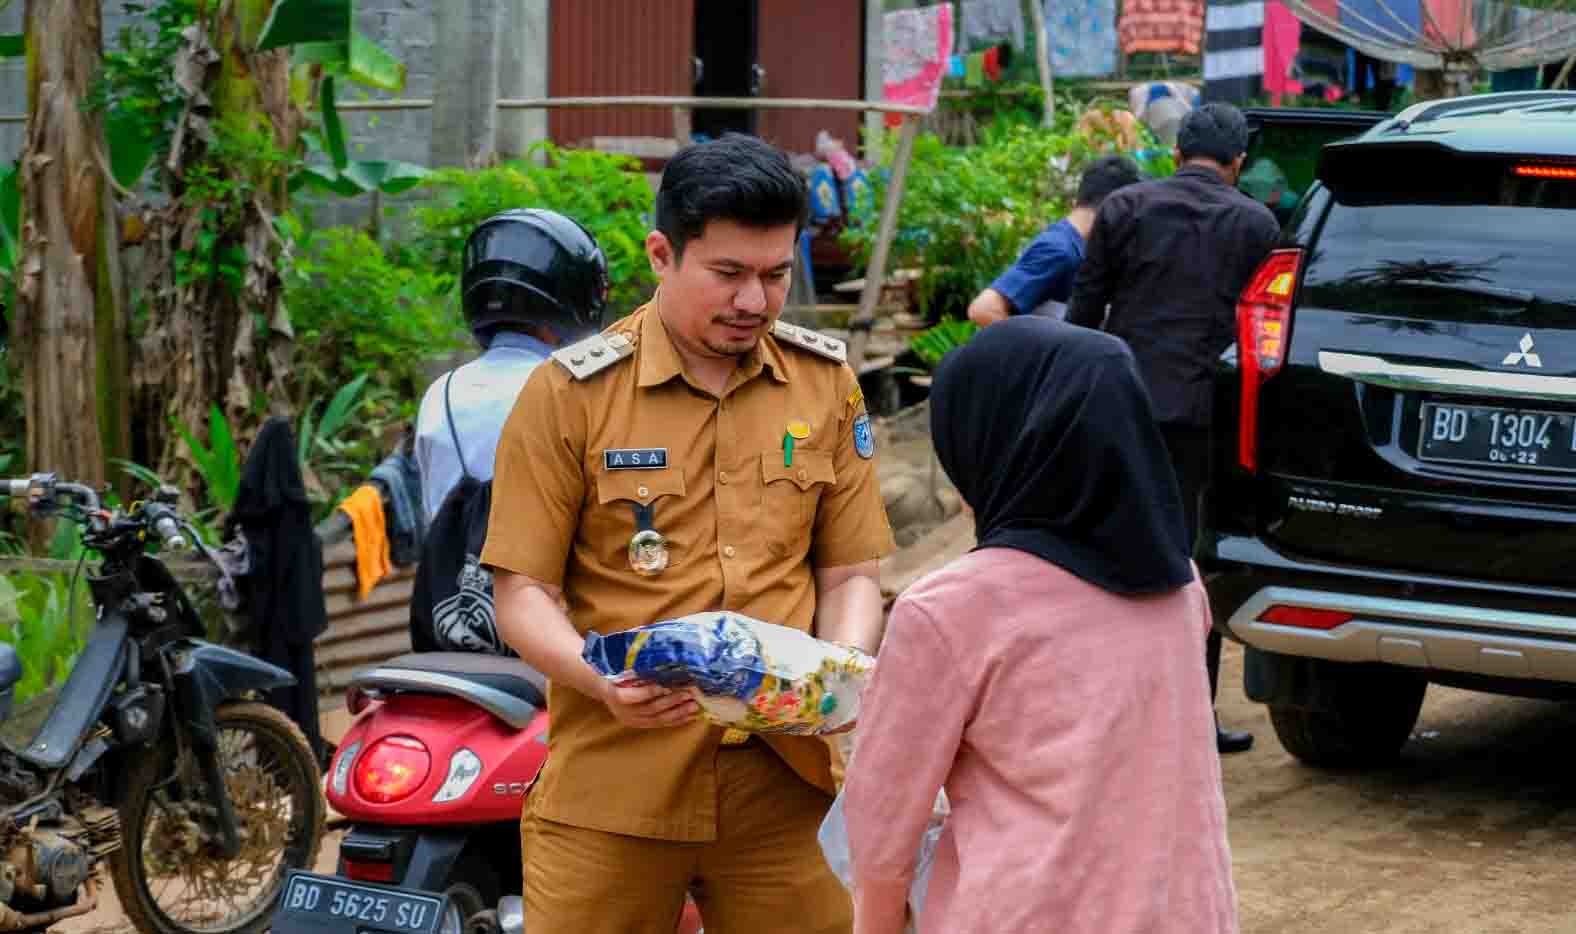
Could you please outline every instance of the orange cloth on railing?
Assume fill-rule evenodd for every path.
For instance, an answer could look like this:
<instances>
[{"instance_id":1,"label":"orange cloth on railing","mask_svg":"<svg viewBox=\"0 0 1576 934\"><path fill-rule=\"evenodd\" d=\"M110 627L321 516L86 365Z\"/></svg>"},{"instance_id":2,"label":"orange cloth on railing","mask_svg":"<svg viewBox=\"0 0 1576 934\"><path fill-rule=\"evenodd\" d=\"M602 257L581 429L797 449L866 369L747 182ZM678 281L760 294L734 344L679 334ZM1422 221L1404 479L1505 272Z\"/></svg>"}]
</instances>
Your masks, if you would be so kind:
<instances>
[{"instance_id":1,"label":"orange cloth on railing","mask_svg":"<svg viewBox=\"0 0 1576 934\"><path fill-rule=\"evenodd\" d=\"M356 554L356 568L358 583L358 597L363 600L379 581L392 573L392 568L381 493L373 484L363 484L338 505L338 509L346 513L351 520Z\"/></svg>"}]
</instances>

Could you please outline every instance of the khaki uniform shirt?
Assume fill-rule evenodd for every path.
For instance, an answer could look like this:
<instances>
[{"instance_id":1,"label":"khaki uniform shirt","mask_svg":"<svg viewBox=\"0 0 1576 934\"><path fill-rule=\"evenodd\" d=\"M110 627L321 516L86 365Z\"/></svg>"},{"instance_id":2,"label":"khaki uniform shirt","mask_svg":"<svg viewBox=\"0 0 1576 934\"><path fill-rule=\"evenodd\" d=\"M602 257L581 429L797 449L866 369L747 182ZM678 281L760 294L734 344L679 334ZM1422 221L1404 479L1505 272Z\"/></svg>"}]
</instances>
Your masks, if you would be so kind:
<instances>
[{"instance_id":1,"label":"khaki uniform shirt","mask_svg":"<svg viewBox=\"0 0 1576 934\"><path fill-rule=\"evenodd\" d=\"M609 328L633 342L634 354L580 381L555 360L537 369L519 397L500 438L484 564L562 587L571 621L579 631L615 632L696 612L724 609L810 632L816 604L813 568L849 565L882 557L894 549L872 457L860 455L853 428L865 405L849 366L767 335L741 363L719 399L688 376L653 304ZM622 727L601 703L556 683L549 690L550 754L533 796L535 813L547 820L609 832L677 841L709 841L717 839L716 759L723 730L700 721L676 728L644 730ZM767 737L770 746L805 780L832 793L827 746L819 737ZM669 565L657 576L643 577L632 570L627 544L638 529L635 506L650 506L650 525L668 539ZM784 436L793 421L808 423L809 436L794 442L791 464L785 463Z\"/></svg>"}]
</instances>

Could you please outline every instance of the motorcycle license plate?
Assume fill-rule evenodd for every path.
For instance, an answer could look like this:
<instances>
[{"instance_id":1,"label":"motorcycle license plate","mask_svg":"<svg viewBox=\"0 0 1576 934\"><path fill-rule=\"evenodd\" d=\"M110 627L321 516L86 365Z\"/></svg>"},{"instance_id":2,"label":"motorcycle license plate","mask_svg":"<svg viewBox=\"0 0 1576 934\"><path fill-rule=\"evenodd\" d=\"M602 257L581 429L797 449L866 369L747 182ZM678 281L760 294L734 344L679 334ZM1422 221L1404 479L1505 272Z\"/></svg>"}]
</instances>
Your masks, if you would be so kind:
<instances>
[{"instance_id":1,"label":"motorcycle license plate","mask_svg":"<svg viewBox=\"0 0 1576 934\"><path fill-rule=\"evenodd\" d=\"M365 932L383 932L387 934L438 934L447 901L443 896L390 886L353 882L341 878L296 870L288 875L272 926L273 934L345 934Z\"/></svg>"}]
</instances>

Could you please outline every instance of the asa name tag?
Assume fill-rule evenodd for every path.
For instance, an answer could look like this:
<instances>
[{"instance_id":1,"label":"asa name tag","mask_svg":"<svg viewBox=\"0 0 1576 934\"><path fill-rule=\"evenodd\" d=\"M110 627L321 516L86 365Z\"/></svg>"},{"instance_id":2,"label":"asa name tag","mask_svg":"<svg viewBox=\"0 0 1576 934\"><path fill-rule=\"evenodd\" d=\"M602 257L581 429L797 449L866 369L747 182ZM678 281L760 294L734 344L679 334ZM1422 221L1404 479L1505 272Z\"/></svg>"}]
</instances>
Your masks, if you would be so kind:
<instances>
[{"instance_id":1,"label":"asa name tag","mask_svg":"<svg viewBox=\"0 0 1576 934\"><path fill-rule=\"evenodd\" d=\"M668 465L668 453L666 448L643 448L639 449L605 449L604 454L604 466L606 470L637 469L665 469Z\"/></svg>"}]
</instances>

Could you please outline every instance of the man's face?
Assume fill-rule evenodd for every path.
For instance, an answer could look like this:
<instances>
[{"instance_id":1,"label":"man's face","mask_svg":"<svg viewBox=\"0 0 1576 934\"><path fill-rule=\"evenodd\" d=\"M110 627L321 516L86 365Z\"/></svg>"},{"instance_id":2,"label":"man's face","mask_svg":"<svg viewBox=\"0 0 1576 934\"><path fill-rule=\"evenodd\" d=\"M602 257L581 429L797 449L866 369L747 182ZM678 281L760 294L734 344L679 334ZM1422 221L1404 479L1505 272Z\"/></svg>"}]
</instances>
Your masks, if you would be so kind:
<instances>
[{"instance_id":1,"label":"man's face","mask_svg":"<svg viewBox=\"0 0 1576 934\"><path fill-rule=\"evenodd\" d=\"M729 357L748 353L775 322L782 309L790 285L796 230L793 224L767 228L749 227L730 220L709 221L701 236L687 243L681 262L666 235L654 230L646 240L647 255L660 284L660 303L663 319L676 343L689 352L704 356Z\"/></svg>"}]
</instances>

